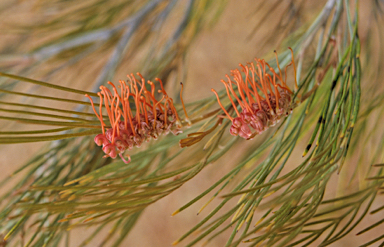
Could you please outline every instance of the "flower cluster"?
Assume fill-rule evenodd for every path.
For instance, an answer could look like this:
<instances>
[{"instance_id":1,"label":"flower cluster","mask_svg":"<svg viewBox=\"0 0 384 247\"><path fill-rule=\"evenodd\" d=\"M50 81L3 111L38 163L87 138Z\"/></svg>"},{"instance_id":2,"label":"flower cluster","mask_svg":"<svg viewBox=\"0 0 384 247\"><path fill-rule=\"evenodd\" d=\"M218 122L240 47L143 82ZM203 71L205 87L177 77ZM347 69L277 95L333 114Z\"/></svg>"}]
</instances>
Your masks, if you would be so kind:
<instances>
[{"instance_id":1,"label":"flower cluster","mask_svg":"<svg viewBox=\"0 0 384 247\"><path fill-rule=\"evenodd\" d=\"M127 154L127 160L121 155L127 150L131 150L134 146L140 147L144 141L148 141L152 138L157 139L159 135L171 132L176 135L182 132L180 129L182 126L177 112L174 106L172 98L169 97L164 89L162 81L156 77L156 79L160 84L161 90L157 91L163 95L159 102L155 97L155 86L153 82L147 81L150 86L150 90L147 90L143 76L139 73L136 74L141 78L138 81L133 74L129 75L127 82L120 80L119 82L120 94L113 83L109 82L113 89L113 94L108 88L101 86L98 95L100 99L99 114L96 110L92 98L88 95L84 95L90 99L94 113L101 122L102 134L98 134L94 139L95 143L102 147L106 157L116 158L118 154L126 164L130 162L130 158ZM107 112L111 128L107 128L102 115L103 101Z\"/></svg>"},{"instance_id":2,"label":"flower cluster","mask_svg":"<svg viewBox=\"0 0 384 247\"><path fill-rule=\"evenodd\" d=\"M251 139L256 135L261 133L270 126L274 126L282 117L288 115L292 110L291 104L293 93L286 84L287 76L287 67L293 65L295 76L295 85L297 88L296 75L296 70L293 56L293 52L291 48L292 62L285 67L285 77L283 80L283 75L279 65L276 52L275 53L279 73L276 73L274 69L263 59L259 59L255 58L256 63L249 63L245 66L240 64L242 71L245 75L244 79L239 69L231 70L232 79L226 74L227 81L221 80L226 89L228 97L232 104L232 106L238 116L233 118L223 106L216 91L212 89L215 94L220 105L224 112L232 122L230 133L235 136L239 136L246 139ZM239 105L242 111L239 112L235 103L231 96L231 93ZM234 88L234 83L237 88L237 94ZM271 74L267 73L267 67L268 69Z\"/></svg>"}]
</instances>

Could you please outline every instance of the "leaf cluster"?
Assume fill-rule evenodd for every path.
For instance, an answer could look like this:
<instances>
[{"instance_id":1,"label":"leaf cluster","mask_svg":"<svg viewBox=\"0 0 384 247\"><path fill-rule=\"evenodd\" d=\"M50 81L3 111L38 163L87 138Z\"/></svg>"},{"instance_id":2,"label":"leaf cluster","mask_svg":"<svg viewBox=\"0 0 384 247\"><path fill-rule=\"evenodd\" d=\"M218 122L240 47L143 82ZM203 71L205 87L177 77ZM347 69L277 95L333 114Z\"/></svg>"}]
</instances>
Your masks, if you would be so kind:
<instances>
[{"instance_id":1,"label":"leaf cluster","mask_svg":"<svg viewBox=\"0 0 384 247\"><path fill-rule=\"evenodd\" d=\"M39 129L16 131L1 130L0 144L5 144L50 141L28 162L3 181L2 185L21 173L22 177L13 188L2 195L3 206L0 215L0 228L5 242L15 246L59 246L63 240L69 246L70 229L94 225L93 232L78 246L86 246L102 229L111 228L99 245L120 246L146 208L179 188L198 174L210 163L224 163L229 153L242 148L241 158L233 164L225 175L200 194L174 212L173 216L206 199L198 215L210 204L215 204L212 211L203 216L200 222L174 242L192 246L204 239L206 244L223 235L227 236L226 246L238 246L244 243L250 246L309 246L314 244L326 246L339 240L354 230L369 213L375 200L381 200L383 175L381 150L384 138L373 140L379 134L383 105L382 93L370 98L363 93L384 90L376 87L378 83L367 84L362 72L365 64L361 60L371 48L362 48L359 26L359 1L351 3L347 0L328 0L310 25L303 25L297 30L305 1L290 1L285 11L293 22L280 18L278 28L291 31L283 32L284 42L290 45L296 53L298 86L293 98L293 112L278 126L273 128L248 147L242 141L230 136L227 130L231 122L222 117L214 96L186 104L193 125L178 136L165 136L131 153L132 162L128 165L103 157L103 151L93 142L93 136L101 131L99 123L89 111L90 103L82 100L31 93L27 90L28 86L68 93L75 98L85 94L96 96L95 90L112 77L129 60L137 61L137 67L141 67L146 75L159 77L171 84L185 74L185 53L201 31L216 22L227 1L214 4L210 1L188 1L176 26L164 33L172 24L169 20L177 10L178 1L115 1L89 0L66 9L38 24L18 27L27 36L69 26L66 30L30 49L29 53L21 55L0 55L0 61L7 63L11 73L1 72L0 119L40 127ZM60 63L59 68L48 68L44 73L45 78L61 73L70 65L82 65L91 57L108 53L90 91L15 75L36 72L44 63ZM329 197L328 191L334 177L339 175L342 188L358 181L351 193ZM280 66L285 67L292 59L287 50L279 55ZM9 100L11 95L30 100L36 99L41 104L28 104ZM222 103L231 111L231 104L224 89L219 92ZM366 151L359 144L368 145L373 142L375 148L369 158L362 154ZM382 224L384 220L380 220L357 233L362 234ZM52 101L62 102L72 106L64 107L46 106ZM344 169L352 170L349 183L343 180ZM362 246L368 246L383 239L382 234ZM377 21L381 19L380 8L376 8L375 17ZM303 151L302 159L294 159L298 150ZM58 1L51 6L66 6L65 1ZM265 25L268 15L259 20L259 25ZM359 155L355 167L351 160L354 155ZM384 209L381 205L370 213L376 213ZM269 6L273 11L279 5L275 2ZM16 60L25 62L16 66L11 62ZM307 144L303 150L300 145L303 139ZM278 65L271 60L271 64L275 69ZM264 42L270 42L270 37L266 37ZM381 6L377 1L372 6Z\"/></svg>"}]
</instances>

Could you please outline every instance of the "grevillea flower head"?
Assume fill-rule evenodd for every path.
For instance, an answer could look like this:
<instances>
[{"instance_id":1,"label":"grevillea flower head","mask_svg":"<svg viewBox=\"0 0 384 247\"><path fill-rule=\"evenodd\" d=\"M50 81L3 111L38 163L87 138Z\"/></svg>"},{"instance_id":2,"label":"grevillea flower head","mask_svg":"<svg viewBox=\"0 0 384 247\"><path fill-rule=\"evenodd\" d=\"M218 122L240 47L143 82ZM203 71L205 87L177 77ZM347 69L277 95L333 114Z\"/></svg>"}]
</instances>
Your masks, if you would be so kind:
<instances>
[{"instance_id":1,"label":"grevillea flower head","mask_svg":"<svg viewBox=\"0 0 384 247\"><path fill-rule=\"evenodd\" d=\"M293 52L291 48L292 60L285 68L285 74L284 78L280 68L276 52L275 53L279 73L276 73L274 69L263 59L255 58L255 62L249 63L245 66L240 63L241 71L239 69L231 70L231 76L226 75L227 81L221 80L225 87L229 99L238 117L232 117L221 103L218 95L216 91L212 89L216 96L219 104L226 115L232 122L230 129L230 134L247 139L251 139L256 135L261 133L270 126L274 126L284 116L286 116L292 112L292 99L293 93L287 85L287 70L288 66L293 65L295 77L295 85L297 89L296 74L296 69L293 56ZM235 101L239 104L241 111L238 110ZM245 78L243 80L243 73Z\"/></svg>"},{"instance_id":2,"label":"grevillea flower head","mask_svg":"<svg viewBox=\"0 0 384 247\"><path fill-rule=\"evenodd\" d=\"M94 139L95 143L102 147L106 157L116 158L118 154L125 163L130 163L130 157L126 154L127 160L122 155L126 150L130 150L134 147L140 147L143 142L148 142L151 138L156 139L162 134L166 135L170 132L176 135L183 132L180 129L182 126L177 112L174 106L172 98L169 97L164 88L161 80L157 78L155 80L159 82L161 89L157 91L162 94L162 98L158 101L155 96L155 86L153 82L147 81L150 87L149 91L146 87L146 81L140 73L136 73L140 78L138 81L133 74L129 75L127 82L120 80L119 82L120 94L114 84L110 82L107 83L112 86L112 93L106 86L101 86L98 95L100 100L99 113L95 108L92 98L88 95L84 95L90 99L94 113L101 123L102 133L97 135ZM110 124L108 129L102 115L102 111L103 103L107 112Z\"/></svg>"}]
</instances>

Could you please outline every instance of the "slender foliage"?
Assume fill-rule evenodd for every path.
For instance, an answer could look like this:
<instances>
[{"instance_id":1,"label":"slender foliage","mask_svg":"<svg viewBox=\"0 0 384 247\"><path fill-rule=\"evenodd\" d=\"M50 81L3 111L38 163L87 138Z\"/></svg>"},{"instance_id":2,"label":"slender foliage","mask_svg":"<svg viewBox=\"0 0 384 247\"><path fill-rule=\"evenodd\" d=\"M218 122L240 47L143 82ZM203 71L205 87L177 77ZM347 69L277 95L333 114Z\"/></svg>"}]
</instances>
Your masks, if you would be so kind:
<instances>
[{"instance_id":1,"label":"slender foliage","mask_svg":"<svg viewBox=\"0 0 384 247\"><path fill-rule=\"evenodd\" d=\"M121 84L121 96L116 92L113 97L103 85L114 78L127 62L134 61L134 67L149 78L160 77L166 85L178 85L178 80L193 84L185 75L187 56L196 37L221 18L228 1L190 0L184 3L175 0L131 1L89 0L77 5L64 1L48 2L43 0L38 7L46 11L54 7L58 13L41 22L13 24L12 29L36 41L36 45L26 52L21 52L26 40L19 37L10 50L5 44L0 55L0 113L0 144L15 144L48 141L29 161L0 183L4 186L13 179L16 185L3 192L0 225L4 246L54 246L69 245L69 236L73 228L92 226L92 231L78 246L85 246L105 229L110 229L98 245L103 246L120 246L133 228L146 208L178 189L212 163L224 164L229 167L228 172L190 201L186 201L172 214L190 213L189 207L200 202L204 206L198 211L202 220L172 243L187 246L210 243L225 235L226 246L327 246L340 240L352 232L359 236L378 228L384 222L381 218L363 229L359 225L370 214L382 212L384 205L372 210L374 203L383 205L383 162L382 151L384 134L380 125L384 109L382 87L379 82L382 74L368 58L372 55L375 37L380 39L382 32L372 30L383 21L382 2L370 1L373 12L371 28L361 31L360 1L338 0L325 0L313 19L301 23L305 15L305 1L260 1L255 8L256 14L266 9L271 13L281 11L282 17L273 31L280 31L280 37L265 36L262 44L289 45L293 52L284 48L274 60L256 60L259 71L242 66L244 74L231 71L236 83L222 81L226 87L209 97L193 102L184 102L178 93L181 87L168 95L162 86L149 82L152 92L145 89L145 79L138 90L136 83ZM149 123L154 126L150 135L139 149L129 150L128 146L119 152L129 152L131 163L115 159L95 137L102 132L112 145L130 125L132 141L144 134L139 129ZM263 110L261 103L269 104L268 123L247 140L232 136L236 117L241 118L254 107ZM61 84L54 77L82 67L94 58L99 58L102 67L87 88ZM176 126L167 125L168 113L186 120L177 123L180 135L159 136L154 134L157 130L175 131ZM271 14L259 17L249 35L258 35L257 27L267 25ZM336 178L339 187L349 192L330 195L329 190ZM241 148L240 158L233 163L226 164L226 157ZM365 241L367 246L384 240L383 235ZM36 34L53 32L49 39L37 39ZM11 10L15 4L9 0L2 11ZM287 115L277 114L280 122L272 120L281 107ZM39 73L44 75L40 80L28 77ZM170 21L174 14L182 16L176 21ZM377 54L383 54L382 46L377 45ZM155 99L158 88L163 98ZM283 70L292 65L293 73ZM216 88L223 83L209 82ZM346 170L352 174L347 178L343 175ZM362 37L372 39L364 44ZM208 204L214 209L206 213ZM91 105L97 109L95 118ZM108 130L114 134L109 141ZM272 57L272 50L265 53ZM96 92L102 90L103 97Z\"/></svg>"}]
</instances>

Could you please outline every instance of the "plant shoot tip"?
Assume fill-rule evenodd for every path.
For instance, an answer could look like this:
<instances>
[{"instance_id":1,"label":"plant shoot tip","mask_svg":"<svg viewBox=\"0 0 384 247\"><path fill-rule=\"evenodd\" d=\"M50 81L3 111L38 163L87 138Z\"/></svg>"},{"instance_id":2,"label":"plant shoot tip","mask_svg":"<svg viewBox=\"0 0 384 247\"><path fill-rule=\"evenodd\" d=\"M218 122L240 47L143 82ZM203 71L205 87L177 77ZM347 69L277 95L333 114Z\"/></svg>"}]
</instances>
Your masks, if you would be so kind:
<instances>
[{"instance_id":1,"label":"plant shoot tip","mask_svg":"<svg viewBox=\"0 0 384 247\"><path fill-rule=\"evenodd\" d=\"M179 208L178 210L177 210L170 215L173 216L174 216L180 212Z\"/></svg>"}]
</instances>

